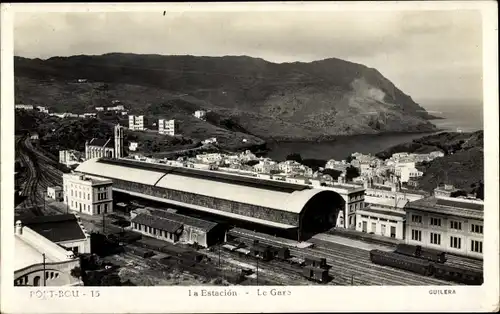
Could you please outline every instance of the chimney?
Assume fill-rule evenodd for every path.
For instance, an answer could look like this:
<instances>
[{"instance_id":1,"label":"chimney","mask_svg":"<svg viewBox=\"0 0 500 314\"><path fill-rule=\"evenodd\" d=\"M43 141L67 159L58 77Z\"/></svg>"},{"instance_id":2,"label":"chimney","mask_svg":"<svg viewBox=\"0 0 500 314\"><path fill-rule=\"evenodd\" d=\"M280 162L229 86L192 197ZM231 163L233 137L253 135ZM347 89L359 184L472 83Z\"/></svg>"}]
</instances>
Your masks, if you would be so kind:
<instances>
[{"instance_id":1,"label":"chimney","mask_svg":"<svg viewBox=\"0 0 500 314\"><path fill-rule=\"evenodd\" d=\"M23 229L22 222L19 220L16 221L15 230L15 234L18 235L22 235L22 227Z\"/></svg>"}]
</instances>

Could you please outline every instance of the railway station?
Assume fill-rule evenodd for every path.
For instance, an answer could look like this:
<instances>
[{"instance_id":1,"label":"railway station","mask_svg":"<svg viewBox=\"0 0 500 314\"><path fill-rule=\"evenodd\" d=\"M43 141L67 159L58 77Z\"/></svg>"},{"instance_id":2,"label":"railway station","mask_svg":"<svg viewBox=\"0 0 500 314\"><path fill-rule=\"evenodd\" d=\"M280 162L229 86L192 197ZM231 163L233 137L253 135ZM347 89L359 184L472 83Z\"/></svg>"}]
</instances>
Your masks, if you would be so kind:
<instances>
[{"instance_id":1,"label":"railway station","mask_svg":"<svg viewBox=\"0 0 500 314\"><path fill-rule=\"evenodd\" d=\"M93 177L113 180L113 193L121 193L134 197L142 198L187 209L201 215L225 222L229 225L242 227L300 241L306 240L315 234L326 231L334 227L340 212L345 206L345 202L339 194L330 190L324 190L296 184L263 180L251 177L238 176L212 171L174 167L131 160L102 158L88 160L78 166L75 171Z\"/></svg>"}]
</instances>

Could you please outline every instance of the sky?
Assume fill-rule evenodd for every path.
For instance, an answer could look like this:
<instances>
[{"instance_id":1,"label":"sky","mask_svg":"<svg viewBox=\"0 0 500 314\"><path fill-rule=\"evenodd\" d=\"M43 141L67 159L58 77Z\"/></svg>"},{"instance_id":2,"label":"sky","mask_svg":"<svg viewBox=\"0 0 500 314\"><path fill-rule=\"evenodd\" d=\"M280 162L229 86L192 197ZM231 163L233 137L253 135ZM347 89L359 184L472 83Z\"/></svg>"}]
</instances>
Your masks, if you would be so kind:
<instances>
[{"instance_id":1,"label":"sky","mask_svg":"<svg viewBox=\"0 0 500 314\"><path fill-rule=\"evenodd\" d=\"M120 52L148 54L210 56L243 55L262 58L272 62L306 62L334 57L376 68L404 92L423 105L445 99L469 99L482 102L482 33L480 12L469 10L443 11L327 11L233 12L171 12L139 13L133 12L97 13L16 13L14 21L14 54L18 56L43 59L55 56L66 56L84 54L97 55L112 52Z\"/></svg>"}]
</instances>

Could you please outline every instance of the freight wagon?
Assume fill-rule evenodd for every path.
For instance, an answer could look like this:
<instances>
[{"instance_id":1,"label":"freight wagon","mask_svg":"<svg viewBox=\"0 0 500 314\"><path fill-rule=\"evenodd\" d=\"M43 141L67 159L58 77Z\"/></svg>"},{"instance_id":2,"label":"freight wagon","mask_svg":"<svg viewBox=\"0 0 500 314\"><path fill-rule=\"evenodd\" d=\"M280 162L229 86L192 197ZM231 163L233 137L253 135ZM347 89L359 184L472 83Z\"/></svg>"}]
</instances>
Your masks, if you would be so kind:
<instances>
[{"instance_id":1,"label":"freight wagon","mask_svg":"<svg viewBox=\"0 0 500 314\"><path fill-rule=\"evenodd\" d=\"M329 279L328 270L323 268L319 268L310 266L305 266L303 269L303 276L309 280L322 283L326 283Z\"/></svg>"}]
</instances>

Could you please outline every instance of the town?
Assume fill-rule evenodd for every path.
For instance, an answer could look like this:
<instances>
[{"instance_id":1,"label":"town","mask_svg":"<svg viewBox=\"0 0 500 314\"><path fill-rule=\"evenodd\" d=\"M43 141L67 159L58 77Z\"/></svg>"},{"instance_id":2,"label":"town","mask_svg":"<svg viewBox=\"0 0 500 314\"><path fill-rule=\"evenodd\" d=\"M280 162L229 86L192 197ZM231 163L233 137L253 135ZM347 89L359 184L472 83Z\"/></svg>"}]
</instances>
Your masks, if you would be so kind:
<instances>
[{"instance_id":1,"label":"town","mask_svg":"<svg viewBox=\"0 0 500 314\"><path fill-rule=\"evenodd\" d=\"M38 134L31 132L17 139L16 150L20 158L16 164L16 245L23 248L16 260L15 285L120 285L225 284L290 285L318 283L336 285L421 285L482 284L484 202L475 195L465 193L446 183L438 185L432 194L419 189L417 180L424 173L417 169L417 164L444 157L442 150L424 154L396 153L384 160L371 155L353 153L344 160L329 160L315 169L305 165L295 156L279 161L257 156L249 150L238 153L217 152L217 138L206 138L202 146L212 148L213 152L198 153L187 150L175 153L173 158L154 158L141 151L141 143L123 140L127 131L154 132L169 137L177 136L178 121L161 118L151 123L157 130L147 129L145 116L133 115L117 100L109 107L97 107L95 114L50 113L46 106L16 105L16 110L34 110L63 119L70 118L93 119L104 110L128 117L128 126L115 125L112 138L87 138L84 152L65 149L59 151L59 161L50 159L37 144ZM207 111L197 110L192 115L198 119L205 119ZM43 255L43 263L38 262L38 255Z\"/></svg>"}]
</instances>

